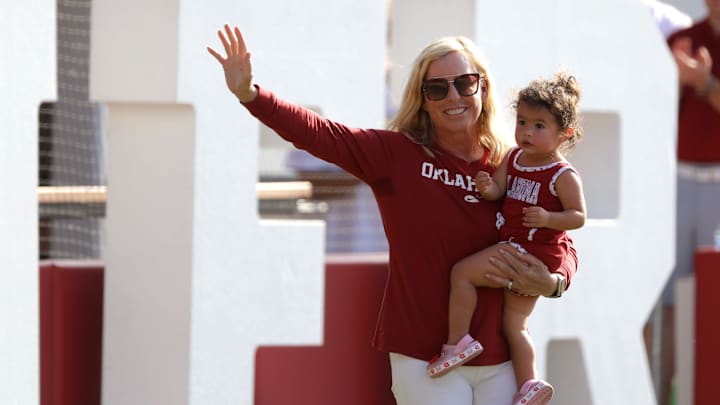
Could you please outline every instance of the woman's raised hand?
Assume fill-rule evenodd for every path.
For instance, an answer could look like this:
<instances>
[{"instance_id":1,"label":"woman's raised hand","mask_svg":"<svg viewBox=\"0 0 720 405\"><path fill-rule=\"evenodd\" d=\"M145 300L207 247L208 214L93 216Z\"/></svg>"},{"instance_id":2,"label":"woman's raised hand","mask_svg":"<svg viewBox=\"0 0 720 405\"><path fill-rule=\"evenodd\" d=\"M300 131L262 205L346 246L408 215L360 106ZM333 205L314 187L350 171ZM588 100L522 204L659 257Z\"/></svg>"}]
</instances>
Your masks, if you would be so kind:
<instances>
[{"instance_id":1,"label":"woman's raised hand","mask_svg":"<svg viewBox=\"0 0 720 405\"><path fill-rule=\"evenodd\" d=\"M227 86L232 93L242 102L248 102L253 100L257 96L257 91L252 82L252 66L250 60L251 55L248 51L239 27L232 29L226 24L224 30L218 30L218 35L228 56L224 57L210 46L207 47L208 51L214 56L223 67Z\"/></svg>"}]
</instances>

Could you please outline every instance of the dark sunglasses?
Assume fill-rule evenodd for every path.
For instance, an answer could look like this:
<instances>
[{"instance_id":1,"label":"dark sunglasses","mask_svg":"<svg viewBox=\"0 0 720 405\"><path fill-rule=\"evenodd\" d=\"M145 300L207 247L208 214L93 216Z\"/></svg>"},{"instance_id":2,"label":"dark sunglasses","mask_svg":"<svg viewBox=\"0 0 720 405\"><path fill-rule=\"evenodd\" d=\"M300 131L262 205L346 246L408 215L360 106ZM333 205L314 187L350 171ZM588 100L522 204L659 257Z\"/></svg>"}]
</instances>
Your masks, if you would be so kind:
<instances>
[{"instance_id":1,"label":"dark sunglasses","mask_svg":"<svg viewBox=\"0 0 720 405\"><path fill-rule=\"evenodd\" d=\"M474 95L478 92L480 80L480 73L468 73L456 77L452 80L448 80L443 78L437 78L424 81L422 85L422 93L430 100L437 101L443 99L448 95L450 85L452 83L460 96L470 96Z\"/></svg>"}]
</instances>

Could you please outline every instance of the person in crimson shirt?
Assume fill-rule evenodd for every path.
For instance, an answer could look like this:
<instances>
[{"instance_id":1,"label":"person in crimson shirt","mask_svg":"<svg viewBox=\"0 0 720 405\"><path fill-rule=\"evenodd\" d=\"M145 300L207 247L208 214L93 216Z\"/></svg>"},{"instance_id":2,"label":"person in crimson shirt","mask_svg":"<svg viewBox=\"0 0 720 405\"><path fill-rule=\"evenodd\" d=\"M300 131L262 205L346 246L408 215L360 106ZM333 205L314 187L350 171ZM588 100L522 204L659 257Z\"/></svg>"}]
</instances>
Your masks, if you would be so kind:
<instances>
[{"instance_id":1,"label":"person in crimson shirt","mask_svg":"<svg viewBox=\"0 0 720 405\"><path fill-rule=\"evenodd\" d=\"M508 250L494 259L497 271L490 274L490 288L483 288L477 299L481 310L472 315L471 332L487 345L483 354L439 381L426 376L426 365L447 337L450 271L457 261L500 240L494 222L501 203L480 198L473 179L479 171L493 172L500 163L507 148L494 131L495 109L492 80L476 46L465 37L449 37L430 42L415 60L398 112L389 124L389 130L353 128L320 116L310 110L283 100L253 82L250 56L239 28L226 26L218 34L226 55L207 47L223 68L227 87L250 113L295 146L342 168L370 186L378 204L389 245L389 272L373 342L375 349L389 353L392 376L392 389L398 405L448 404L469 405L507 405L517 390L507 343L502 332L504 288L512 281L514 290L520 294L557 296L565 287L557 274L551 274L543 263L532 255L517 255ZM572 250L558 272L570 281L577 268L576 256ZM435 85L430 93L422 90L429 81Z\"/></svg>"},{"instance_id":2,"label":"person in crimson shirt","mask_svg":"<svg viewBox=\"0 0 720 405\"><path fill-rule=\"evenodd\" d=\"M717 81L720 76L720 0L705 0L708 14L705 18L688 28L676 32L667 39L677 67L680 90L678 112L677 145L676 266L666 285L661 298L663 322L662 341L662 404L666 403L673 374L675 370L674 351L674 289L677 279L693 274L693 254L698 247L713 244L713 231L720 223L720 136L720 86Z\"/></svg>"}]
</instances>

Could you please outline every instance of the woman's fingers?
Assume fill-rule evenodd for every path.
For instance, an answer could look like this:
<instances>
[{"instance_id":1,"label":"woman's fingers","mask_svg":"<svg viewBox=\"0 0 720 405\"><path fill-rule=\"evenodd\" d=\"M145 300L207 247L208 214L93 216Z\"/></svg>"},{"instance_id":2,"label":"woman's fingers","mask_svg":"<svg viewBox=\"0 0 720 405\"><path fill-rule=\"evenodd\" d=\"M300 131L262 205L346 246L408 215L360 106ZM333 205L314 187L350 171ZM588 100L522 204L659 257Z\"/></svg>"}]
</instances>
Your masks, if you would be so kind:
<instances>
[{"instance_id":1,"label":"woman's fingers","mask_svg":"<svg viewBox=\"0 0 720 405\"><path fill-rule=\"evenodd\" d=\"M539 271L537 270L547 271L545 264L534 256L529 254L524 254L517 252L511 252L503 249L499 249L504 258L512 269L517 272L523 270L527 272L532 271Z\"/></svg>"},{"instance_id":2,"label":"woman's fingers","mask_svg":"<svg viewBox=\"0 0 720 405\"><path fill-rule=\"evenodd\" d=\"M234 29L236 39L237 39L238 46L238 50L239 54L244 55L247 53L247 48L244 39L240 30L238 26L237 25Z\"/></svg>"},{"instance_id":3,"label":"woman's fingers","mask_svg":"<svg viewBox=\"0 0 720 405\"><path fill-rule=\"evenodd\" d=\"M219 53L209 46L208 45L207 49L212 56L220 63L223 64L224 60L224 58Z\"/></svg>"},{"instance_id":4,"label":"woman's fingers","mask_svg":"<svg viewBox=\"0 0 720 405\"><path fill-rule=\"evenodd\" d=\"M227 38L226 38L225 34L222 30L218 30L218 36L223 46L227 57L231 56L231 48Z\"/></svg>"},{"instance_id":5,"label":"woman's fingers","mask_svg":"<svg viewBox=\"0 0 720 405\"><path fill-rule=\"evenodd\" d=\"M228 24L225 24L224 28L225 30L225 35L229 43L229 46L225 48L228 52L228 57L238 54L238 42L232 30Z\"/></svg>"},{"instance_id":6,"label":"woman's fingers","mask_svg":"<svg viewBox=\"0 0 720 405\"><path fill-rule=\"evenodd\" d=\"M499 271L505 278L505 285L508 280L512 280L517 276L517 272L512 263L507 258L512 255L504 249L500 249L501 257L491 257L490 261ZM500 276L494 277L499 280Z\"/></svg>"},{"instance_id":7,"label":"woman's fingers","mask_svg":"<svg viewBox=\"0 0 720 405\"><path fill-rule=\"evenodd\" d=\"M240 30L237 26L233 29L227 24L225 24L224 29L218 30L218 36L224 48L226 56L224 56L211 47L207 47L208 51L222 64L233 55L247 55L247 50L245 42Z\"/></svg>"},{"instance_id":8,"label":"woman's fingers","mask_svg":"<svg viewBox=\"0 0 720 405\"><path fill-rule=\"evenodd\" d=\"M488 274L488 278L492 283L501 287L506 287L511 280L514 293L522 295L541 295L542 291L538 279L544 276L547 271L547 266L533 255L516 252L512 248L504 249L501 248L499 257L495 257L490 259L498 271L497 273L504 275L505 278L496 274L492 275Z\"/></svg>"},{"instance_id":9,"label":"woman's fingers","mask_svg":"<svg viewBox=\"0 0 720 405\"><path fill-rule=\"evenodd\" d=\"M506 276L502 276L492 273L488 273L484 276L487 280L487 286L495 288L506 288L508 284L511 280Z\"/></svg>"},{"instance_id":10,"label":"woman's fingers","mask_svg":"<svg viewBox=\"0 0 720 405\"><path fill-rule=\"evenodd\" d=\"M528 264L522 261L512 252L508 250L504 249L499 249L501 256L502 254L502 258L506 263L506 264L513 272L518 273L522 268Z\"/></svg>"}]
</instances>

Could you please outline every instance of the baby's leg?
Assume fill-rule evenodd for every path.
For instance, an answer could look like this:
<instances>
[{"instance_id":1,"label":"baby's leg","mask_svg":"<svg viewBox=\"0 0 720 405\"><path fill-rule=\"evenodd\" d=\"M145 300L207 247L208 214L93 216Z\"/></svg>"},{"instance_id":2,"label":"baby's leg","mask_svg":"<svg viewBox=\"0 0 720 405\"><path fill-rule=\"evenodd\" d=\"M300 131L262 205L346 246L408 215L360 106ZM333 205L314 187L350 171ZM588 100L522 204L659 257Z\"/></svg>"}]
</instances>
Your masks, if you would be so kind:
<instances>
[{"instance_id":1,"label":"baby's leg","mask_svg":"<svg viewBox=\"0 0 720 405\"><path fill-rule=\"evenodd\" d=\"M506 338L508 342L516 378L518 389L528 380L537 378L537 372L535 362L535 348L528 330L528 323L529 317L534 307L538 297L518 296L508 291L505 295L505 303L503 321L503 327Z\"/></svg>"},{"instance_id":2,"label":"baby's leg","mask_svg":"<svg viewBox=\"0 0 720 405\"><path fill-rule=\"evenodd\" d=\"M490 256L499 256L499 247L504 246L506 249L508 245L494 245L486 249L464 258L454 266L451 275L451 286L449 308L449 327L448 344L455 345L465 334L469 333L470 324L477 302L477 292L476 287L488 285L485 275L493 269L489 261Z\"/></svg>"}]
</instances>

